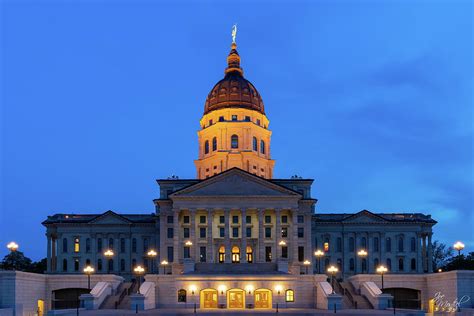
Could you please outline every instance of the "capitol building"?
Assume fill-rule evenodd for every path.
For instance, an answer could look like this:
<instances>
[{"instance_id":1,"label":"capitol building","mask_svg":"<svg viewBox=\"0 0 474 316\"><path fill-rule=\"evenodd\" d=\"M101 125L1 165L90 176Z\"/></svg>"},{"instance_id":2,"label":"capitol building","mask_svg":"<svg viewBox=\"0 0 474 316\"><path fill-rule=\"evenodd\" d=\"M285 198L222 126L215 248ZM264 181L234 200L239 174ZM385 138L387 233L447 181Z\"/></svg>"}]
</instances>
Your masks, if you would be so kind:
<instances>
[{"instance_id":1,"label":"capitol building","mask_svg":"<svg viewBox=\"0 0 474 316\"><path fill-rule=\"evenodd\" d=\"M311 195L313 180L296 176L284 179L274 177L275 162L271 154L271 105L266 106L257 88L245 78L237 46L233 40L228 57L223 79L216 83L208 94L199 123L195 179L170 178L157 180L158 188L154 203L156 212L149 214L122 214L111 210L95 214L55 214L47 217L42 223L46 229L47 247L47 267L43 299L46 309L74 307L74 301L69 299L80 294L81 306L88 309L103 308L149 309L154 308L188 308L192 305L199 309L346 308L386 308L392 304L415 309L429 309L435 287L430 285L433 269L432 229L436 222L428 213L378 213L366 210L355 213L321 213L317 207L317 198ZM86 267L94 269L88 284L84 274ZM381 283L380 266L385 269L385 284Z\"/></svg>"}]
</instances>

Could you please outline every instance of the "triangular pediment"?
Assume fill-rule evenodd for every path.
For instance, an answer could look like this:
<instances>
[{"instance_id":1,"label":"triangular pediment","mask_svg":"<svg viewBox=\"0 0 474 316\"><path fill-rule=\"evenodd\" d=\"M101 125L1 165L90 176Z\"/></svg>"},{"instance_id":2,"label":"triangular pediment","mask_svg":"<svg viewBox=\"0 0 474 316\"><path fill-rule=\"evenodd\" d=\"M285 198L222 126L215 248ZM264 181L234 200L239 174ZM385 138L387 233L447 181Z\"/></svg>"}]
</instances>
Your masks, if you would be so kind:
<instances>
[{"instance_id":1,"label":"triangular pediment","mask_svg":"<svg viewBox=\"0 0 474 316\"><path fill-rule=\"evenodd\" d=\"M237 168L234 168L193 185L178 191L172 194L171 197L200 196L272 196L276 197L281 196L292 196L297 197L301 194L281 186Z\"/></svg>"},{"instance_id":2,"label":"triangular pediment","mask_svg":"<svg viewBox=\"0 0 474 316\"><path fill-rule=\"evenodd\" d=\"M366 210L363 210L359 212L348 217L343 220L344 223L377 223L386 222L387 220L383 218L378 215Z\"/></svg>"},{"instance_id":3,"label":"triangular pediment","mask_svg":"<svg viewBox=\"0 0 474 316\"><path fill-rule=\"evenodd\" d=\"M121 224L130 224L131 222L127 219L114 212L109 210L90 221L90 223L95 224L101 225L104 224L108 225Z\"/></svg>"}]
</instances>

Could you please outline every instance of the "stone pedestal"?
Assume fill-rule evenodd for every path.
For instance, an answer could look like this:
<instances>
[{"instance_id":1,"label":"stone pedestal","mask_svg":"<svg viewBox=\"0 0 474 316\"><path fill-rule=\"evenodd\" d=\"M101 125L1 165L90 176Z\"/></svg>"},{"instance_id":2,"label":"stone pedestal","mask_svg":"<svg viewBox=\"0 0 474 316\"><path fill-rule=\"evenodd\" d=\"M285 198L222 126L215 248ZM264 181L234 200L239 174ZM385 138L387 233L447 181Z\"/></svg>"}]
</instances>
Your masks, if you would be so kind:
<instances>
[{"instance_id":1,"label":"stone pedestal","mask_svg":"<svg viewBox=\"0 0 474 316\"><path fill-rule=\"evenodd\" d=\"M289 271L289 269L288 260L280 259L278 262L278 270L279 272L288 273Z\"/></svg>"},{"instance_id":2,"label":"stone pedestal","mask_svg":"<svg viewBox=\"0 0 474 316\"><path fill-rule=\"evenodd\" d=\"M142 294L135 293L135 294L130 295L131 309L132 310L139 310L137 311L145 310L145 296Z\"/></svg>"},{"instance_id":3,"label":"stone pedestal","mask_svg":"<svg viewBox=\"0 0 474 316\"><path fill-rule=\"evenodd\" d=\"M193 259L184 259L183 273L190 273L195 271L195 263Z\"/></svg>"}]
</instances>

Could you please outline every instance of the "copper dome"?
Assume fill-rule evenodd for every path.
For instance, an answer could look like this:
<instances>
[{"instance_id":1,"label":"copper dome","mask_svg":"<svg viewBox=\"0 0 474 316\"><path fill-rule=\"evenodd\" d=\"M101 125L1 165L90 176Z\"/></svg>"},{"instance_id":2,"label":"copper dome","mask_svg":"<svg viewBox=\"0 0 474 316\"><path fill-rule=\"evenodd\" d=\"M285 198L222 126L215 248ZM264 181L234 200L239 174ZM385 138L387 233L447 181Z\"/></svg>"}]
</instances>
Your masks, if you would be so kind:
<instances>
[{"instance_id":1,"label":"copper dome","mask_svg":"<svg viewBox=\"0 0 474 316\"><path fill-rule=\"evenodd\" d=\"M205 104L204 115L212 111L225 108L244 108L257 111L263 114L265 114L263 101L255 86L243 77L243 71L240 67L240 58L236 50L236 44L233 42L231 51L227 58L228 66L225 71L225 77L216 84L208 95Z\"/></svg>"}]
</instances>

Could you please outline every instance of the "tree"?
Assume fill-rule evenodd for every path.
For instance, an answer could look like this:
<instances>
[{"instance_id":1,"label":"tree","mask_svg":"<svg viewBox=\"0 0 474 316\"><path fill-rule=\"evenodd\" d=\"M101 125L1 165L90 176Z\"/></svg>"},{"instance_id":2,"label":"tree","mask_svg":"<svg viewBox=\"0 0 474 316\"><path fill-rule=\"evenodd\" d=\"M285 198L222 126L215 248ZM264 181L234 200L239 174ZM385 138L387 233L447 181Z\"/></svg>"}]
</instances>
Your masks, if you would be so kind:
<instances>
[{"instance_id":1,"label":"tree","mask_svg":"<svg viewBox=\"0 0 474 316\"><path fill-rule=\"evenodd\" d=\"M44 258L39 261L35 262L33 262L28 270L25 271L30 272L41 274L43 274L47 269L47 260L48 259Z\"/></svg>"},{"instance_id":2,"label":"tree","mask_svg":"<svg viewBox=\"0 0 474 316\"><path fill-rule=\"evenodd\" d=\"M7 255L5 256L0 264L0 268L4 269L5 270L12 270L25 271L31 267L32 261L28 257L24 256L23 252L19 251L12 251Z\"/></svg>"},{"instance_id":3,"label":"tree","mask_svg":"<svg viewBox=\"0 0 474 316\"><path fill-rule=\"evenodd\" d=\"M474 270L474 252L471 252L466 256L463 254L452 257L443 268L443 271L462 270Z\"/></svg>"},{"instance_id":4,"label":"tree","mask_svg":"<svg viewBox=\"0 0 474 316\"><path fill-rule=\"evenodd\" d=\"M433 265L435 270L436 270L446 265L449 260L453 255L453 249L452 247L448 247L444 244L437 240L432 243L433 255Z\"/></svg>"}]
</instances>

